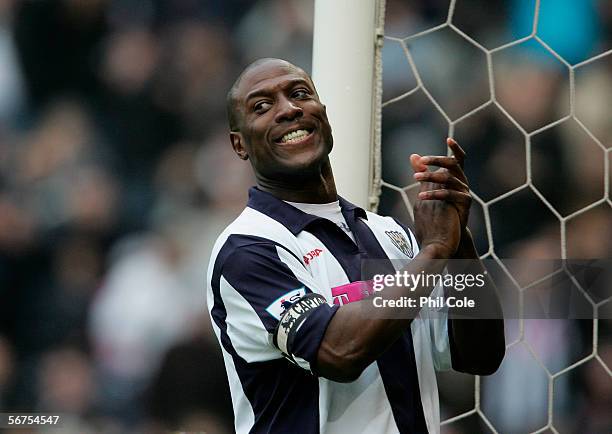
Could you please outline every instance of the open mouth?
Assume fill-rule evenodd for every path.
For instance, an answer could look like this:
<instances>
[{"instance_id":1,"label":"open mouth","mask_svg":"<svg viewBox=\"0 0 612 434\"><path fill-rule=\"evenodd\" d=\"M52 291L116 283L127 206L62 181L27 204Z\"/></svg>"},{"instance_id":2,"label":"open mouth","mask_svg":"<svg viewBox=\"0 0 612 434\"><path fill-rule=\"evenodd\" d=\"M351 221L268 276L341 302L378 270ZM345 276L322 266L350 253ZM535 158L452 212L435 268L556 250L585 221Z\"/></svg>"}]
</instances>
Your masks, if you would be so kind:
<instances>
[{"instance_id":1,"label":"open mouth","mask_svg":"<svg viewBox=\"0 0 612 434\"><path fill-rule=\"evenodd\" d=\"M276 140L277 143L284 144L295 144L304 141L310 137L313 133L313 129L299 129L288 133L284 135L280 138Z\"/></svg>"}]
</instances>

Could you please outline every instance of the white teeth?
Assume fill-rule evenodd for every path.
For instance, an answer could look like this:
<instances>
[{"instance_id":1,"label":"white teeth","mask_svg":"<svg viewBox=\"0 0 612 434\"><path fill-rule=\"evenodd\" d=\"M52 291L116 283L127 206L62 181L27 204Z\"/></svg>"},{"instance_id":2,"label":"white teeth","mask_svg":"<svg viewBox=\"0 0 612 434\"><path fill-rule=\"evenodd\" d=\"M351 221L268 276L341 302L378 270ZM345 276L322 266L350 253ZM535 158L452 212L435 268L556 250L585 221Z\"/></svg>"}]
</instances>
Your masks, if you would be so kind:
<instances>
[{"instance_id":1,"label":"white teeth","mask_svg":"<svg viewBox=\"0 0 612 434\"><path fill-rule=\"evenodd\" d=\"M281 138L281 142L284 143L293 143L299 141L308 135L310 133L306 130L301 129L289 133L285 135Z\"/></svg>"}]
</instances>

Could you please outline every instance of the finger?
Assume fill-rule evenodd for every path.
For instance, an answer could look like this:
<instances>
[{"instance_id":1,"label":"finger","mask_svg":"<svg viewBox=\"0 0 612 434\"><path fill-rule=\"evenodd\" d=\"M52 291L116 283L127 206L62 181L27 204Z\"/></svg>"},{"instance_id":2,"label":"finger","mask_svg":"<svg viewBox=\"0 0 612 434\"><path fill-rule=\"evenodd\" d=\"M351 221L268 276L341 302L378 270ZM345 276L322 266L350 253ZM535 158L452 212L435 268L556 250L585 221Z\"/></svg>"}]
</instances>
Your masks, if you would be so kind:
<instances>
[{"instance_id":1,"label":"finger","mask_svg":"<svg viewBox=\"0 0 612 434\"><path fill-rule=\"evenodd\" d=\"M441 184L428 182L421 182L420 185L419 192L423 192L440 189L445 188L445 186Z\"/></svg>"},{"instance_id":2,"label":"finger","mask_svg":"<svg viewBox=\"0 0 612 434\"><path fill-rule=\"evenodd\" d=\"M452 189L465 192L469 192L469 187L463 182L454 176L447 170L442 170L434 172L419 172L414 174L414 178L418 181L423 182L440 184Z\"/></svg>"},{"instance_id":3,"label":"finger","mask_svg":"<svg viewBox=\"0 0 612 434\"><path fill-rule=\"evenodd\" d=\"M441 200L454 203L461 204L470 204L472 199L470 194L454 190L444 189L437 190L432 190L418 193L418 198L422 200Z\"/></svg>"},{"instance_id":4,"label":"finger","mask_svg":"<svg viewBox=\"0 0 612 434\"><path fill-rule=\"evenodd\" d=\"M427 166L421 162L422 158L419 154L411 154L410 157L410 161L414 172L422 172L427 170Z\"/></svg>"},{"instance_id":5,"label":"finger","mask_svg":"<svg viewBox=\"0 0 612 434\"><path fill-rule=\"evenodd\" d=\"M424 156L420 158L420 162L425 165L429 166L433 166L442 167L449 169L458 165L457 159L453 156L433 156Z\"/></svg>"},{"instance_id":6,"label":"finger","mask_svg":"<svg viewBox=\"0 0 612 434\"><path fill-rule=\"evenodd\" d=\"M461 147L455 140L451 138L447 138L447 144L451 150L454 156L457 160L460 167L464 168L464 162L466 153L465 152Z\"/></svg>"},{"instance_id":7,"label":"finger","mask_svg":"<svg viewBox=\"0 0 612 434\"><path fill-rule=\"evenodd\" d=\"M462 168L459 164L458 160L453 156L448 157L446 156L424 156L426 157L421 157L420 162L428 166L432 166L441 167L449 170L452 174L463 182L467 184L467 179L464 173Z\"/></svg>"}]
</instances>

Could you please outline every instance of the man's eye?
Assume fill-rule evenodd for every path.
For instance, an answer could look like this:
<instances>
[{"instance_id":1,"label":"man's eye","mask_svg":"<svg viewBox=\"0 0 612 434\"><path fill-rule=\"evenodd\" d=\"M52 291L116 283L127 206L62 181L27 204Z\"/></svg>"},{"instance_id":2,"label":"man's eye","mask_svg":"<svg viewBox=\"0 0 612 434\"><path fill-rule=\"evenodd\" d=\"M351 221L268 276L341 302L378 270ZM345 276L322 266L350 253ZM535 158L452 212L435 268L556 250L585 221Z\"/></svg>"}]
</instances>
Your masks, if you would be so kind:
<instances>
[{"instance_id":1,"label":"man's eye","mask_svg":"<svg viewBox=\"0 0 612 434\"><path fill-rule=\"evenodd\" d=\"M299 90L295 90L292 95L293 95L294 98L304 98L309 96L310 94L310 92L305 89L297 89Z\"/></svg>"},{"instance_id":2,"label":"man's eye","mask_svg":"<svg viewBox=\"0 0 612 434\"><path fill-rule=\"evenodd\" d=\"M259 113L265 112L270 106L270 103L266 101L262 101L255 103L255 105L253 107L253 111Z\"/></svg>"}]
</instances>

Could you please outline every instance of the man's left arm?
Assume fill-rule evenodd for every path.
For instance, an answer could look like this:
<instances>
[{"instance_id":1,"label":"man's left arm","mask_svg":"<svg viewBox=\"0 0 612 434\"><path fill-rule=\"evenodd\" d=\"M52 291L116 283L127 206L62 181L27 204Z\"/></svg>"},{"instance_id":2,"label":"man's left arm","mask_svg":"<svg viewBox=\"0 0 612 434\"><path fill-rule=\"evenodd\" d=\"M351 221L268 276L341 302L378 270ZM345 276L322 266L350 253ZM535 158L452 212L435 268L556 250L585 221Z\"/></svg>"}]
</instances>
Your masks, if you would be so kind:
<instances>
[{"instance_id":1,"label":"man's left arm","mask_svg":"<svg viewBox=\"0 0 612 434\"><path fill-rule=\"evenodd\" d=\"M481 276L484 281L484 286L467 287L461 291L461 295L475 301L475 306L470 308L450 308L448 323L452 365L453 369L462 372L478 375L490 375L497 370L503 359L505 352L505 343L503 313L495 285L480 260L473 242L469 229L465 228L457 251L453 258L448 263L448 272L452 275L462 274L472 276ZM469 318L459 318L465 315Z\"/></svg>"},{"instance_id":2,"label":"man's left arm","mask_svg":"<svg viewBox=\"0 0 612 434\"><path fill-rule=\"evenodd\" d=\"M479 274L485 283L481 286L466 288L460 293L477 304L471 308L449 308L448 332L451 352L452 366L455 370L476 375L488 375L494 373L502 362L505 352L505 344L503 314L495 285L480 260L467 225L471 200L467 179L463 171L465 152L455 141L449 138L446 142L454 155L449 157L435 156L421 157L414 153L411 159L416 178L422 185L418 200L445 200L453 203L459 215L462 229L461 239L455 254L448 263L448 272L452 275L462 274L475 276ZM428 165L440 168L433 172L427 171Z\"/></svg>"}]
</instances>

